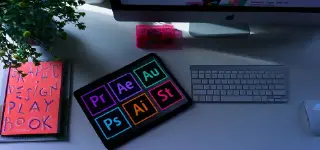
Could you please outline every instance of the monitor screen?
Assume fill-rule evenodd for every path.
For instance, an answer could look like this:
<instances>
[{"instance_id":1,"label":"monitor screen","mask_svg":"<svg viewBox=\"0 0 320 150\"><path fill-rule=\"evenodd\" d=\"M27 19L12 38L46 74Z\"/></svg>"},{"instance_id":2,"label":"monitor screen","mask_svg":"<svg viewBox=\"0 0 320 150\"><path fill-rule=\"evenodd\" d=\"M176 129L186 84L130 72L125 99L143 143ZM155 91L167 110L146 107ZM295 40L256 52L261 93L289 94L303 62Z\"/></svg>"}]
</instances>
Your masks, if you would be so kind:
<instances>
[{"instance_id":1,"label":"monitor screen","mask_svg":"<svg viewBox=\"0 0 320 150\"><path fill-rule=\"evenodd\" d=\"M320 0L121 0L121 3L125 5L161 5L174 6L195 5L216 6L236 6L255 7L302 7L306 8L315 7L320 7Z\"/></svg>"}]
</instances>

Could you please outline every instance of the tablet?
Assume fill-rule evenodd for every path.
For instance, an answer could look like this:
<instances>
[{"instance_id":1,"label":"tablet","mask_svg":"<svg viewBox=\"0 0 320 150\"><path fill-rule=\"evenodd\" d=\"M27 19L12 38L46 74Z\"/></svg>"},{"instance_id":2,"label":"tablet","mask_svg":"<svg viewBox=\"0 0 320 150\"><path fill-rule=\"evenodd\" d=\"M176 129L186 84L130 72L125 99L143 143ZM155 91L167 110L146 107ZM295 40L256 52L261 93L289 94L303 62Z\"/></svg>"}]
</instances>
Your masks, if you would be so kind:
<instances>
[{"instance_id":1,"label":"tablet","mask_svg":"<svg viewBox=\"0 0 320 150\"><path fill-rule=\"evenodd\" d=\"M95 81L75 91L74 95L100 139L108 149L114 149L158 125L169 119L188 108L192 105L192 100L186 93L161 60L156 54L151 53L122 68Z\"/></svg>"}]
</instances>

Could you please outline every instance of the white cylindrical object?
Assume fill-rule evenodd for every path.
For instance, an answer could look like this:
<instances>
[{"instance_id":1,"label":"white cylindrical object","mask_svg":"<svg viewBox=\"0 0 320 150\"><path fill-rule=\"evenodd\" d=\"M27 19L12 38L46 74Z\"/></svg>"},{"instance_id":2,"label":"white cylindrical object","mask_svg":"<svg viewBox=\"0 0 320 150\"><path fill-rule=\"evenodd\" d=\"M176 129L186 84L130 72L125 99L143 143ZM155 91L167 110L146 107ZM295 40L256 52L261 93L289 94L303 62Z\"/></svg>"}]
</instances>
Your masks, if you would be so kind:
<instances>
[{"instance_id":1,"label":"white cylindrical object","mask_svg":"<svg viewBox=\"0 0 320 150\"><path fill-rule=\"evenodd\" d=\"M86 3L89 4L100 4L104 2L104 0L86 0Z\"/></svg>"}]
</instances>

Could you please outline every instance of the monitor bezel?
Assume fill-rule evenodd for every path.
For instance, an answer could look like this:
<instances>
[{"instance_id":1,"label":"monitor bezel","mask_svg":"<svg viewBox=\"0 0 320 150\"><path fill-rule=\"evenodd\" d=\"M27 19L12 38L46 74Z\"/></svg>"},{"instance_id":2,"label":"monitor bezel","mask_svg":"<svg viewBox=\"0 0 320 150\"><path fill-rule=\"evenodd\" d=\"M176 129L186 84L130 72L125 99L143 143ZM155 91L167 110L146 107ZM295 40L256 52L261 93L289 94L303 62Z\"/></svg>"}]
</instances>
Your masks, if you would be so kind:
<instances>
[{"instance_id":1,"label":"monitor bezel","mask_svg":"<svg viewBox=\"0 0 320 150\"><path fill-rule=\"evenodd\" d=\"M136 11L192 11L196 12L199 11L220 12L289 12L308 13L320 13L320 7L257 7L233 6L179 6L159 5L125 5L121 3L121 0L110 0L111 2L111 6L113 10L117 10Z\"/></svg>"}]
</instances>

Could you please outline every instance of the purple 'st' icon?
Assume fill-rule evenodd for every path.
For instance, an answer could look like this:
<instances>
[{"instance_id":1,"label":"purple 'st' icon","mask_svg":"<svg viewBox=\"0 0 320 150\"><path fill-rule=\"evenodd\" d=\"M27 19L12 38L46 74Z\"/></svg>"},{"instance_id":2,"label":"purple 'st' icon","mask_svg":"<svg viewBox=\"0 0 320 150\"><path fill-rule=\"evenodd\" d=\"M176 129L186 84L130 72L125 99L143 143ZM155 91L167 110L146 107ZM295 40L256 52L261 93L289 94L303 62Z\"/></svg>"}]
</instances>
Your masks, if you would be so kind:
<instances>
[{"instance_id":1,"label":"purple 'st' icon","mask_svg":"<svg viewBox=\"0 0 320 150\"><path fill-rule=\"evenodd\" d=\"M116 105L116 103L113 99L109 92L105 86L101 86L81 96L81 98L86 106L91 115L94 116L110 108L115 105Z\"/></svg>"}]
</instances>

